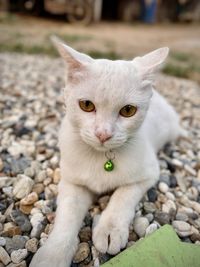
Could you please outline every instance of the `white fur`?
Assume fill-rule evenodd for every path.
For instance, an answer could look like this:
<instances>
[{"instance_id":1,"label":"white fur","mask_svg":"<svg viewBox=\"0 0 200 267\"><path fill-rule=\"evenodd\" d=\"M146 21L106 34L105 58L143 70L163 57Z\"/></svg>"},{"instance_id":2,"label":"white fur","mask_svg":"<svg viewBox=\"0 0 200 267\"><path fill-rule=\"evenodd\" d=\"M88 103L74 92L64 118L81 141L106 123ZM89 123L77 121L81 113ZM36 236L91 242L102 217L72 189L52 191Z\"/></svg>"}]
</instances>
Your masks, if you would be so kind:
<instances>
[{"instance_id":1,"label":"white fur","mask_svg":"<svg viewBox=\"0 0 200 267\"><path fill-rule=\"evenodd\" d=\"M57 40L56 45L67 64L67 79L65 91L66 101L66 115L63 120L60 132L59 140L61 155L61 173L62 179L59 185L58 205L55 224L53 230L44 246L36 253L30 267L47 267L51 266L68 267L76 250L77 244L77 236L82 222L95 194L100 194L111 190L115 190L107 207L103 212L93 231L93 242L97 249L103 253L115 254L125 247L128 239L128 232L129 226L134 217L134 211L137 204L148 189L155 184L159 177L159 166L156 153L166 142L176 139L180 134L180 129L178 115L162 96L152 89L152 74L164 61L168 53L168 48L163 48L156 50L145 56L129 61L94 60L71 49ZM105 151L114 150L115 157L113 161L115 165L114 171L106 172L103 167L106 160ZM134 117L126 118L119 115L119 109L128 104L135 105L138 109ZM91 100L95 105L97 111L88 113L81 110L78 103L80 99ZM95 134L96 130L111 134L112 138L102 144Z\"/></svg>"}]
</instances>

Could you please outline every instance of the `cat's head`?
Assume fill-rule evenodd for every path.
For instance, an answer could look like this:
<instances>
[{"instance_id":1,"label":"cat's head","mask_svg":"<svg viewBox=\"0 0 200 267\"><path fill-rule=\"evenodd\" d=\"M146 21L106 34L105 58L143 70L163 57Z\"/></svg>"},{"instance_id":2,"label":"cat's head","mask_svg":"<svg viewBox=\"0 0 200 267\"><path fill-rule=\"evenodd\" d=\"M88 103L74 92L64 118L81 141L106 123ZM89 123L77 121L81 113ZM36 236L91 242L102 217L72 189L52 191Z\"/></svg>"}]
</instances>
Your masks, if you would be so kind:
<instances>
[{"instance_id":1,"label":"cat's head","mask_svg":"<svg viewBox=\"0 0 200 267\"><path fill-rule=\"evenodd\" d=\"M149 106L152 93L152 75L157 68L163 63L168 54L168 48L160 48L142 57L138 57L130 61L119 60L115 61L100 59L96 60L86 55L76 51L64 44L59 40L54 38L54 42L67 65L65 95L66 109L67 115L76 133L78 133L83 141L97 150L104 151L117 148L122 146L130 140L134 135L144 120Z\"/></svg>"}]
</instances>

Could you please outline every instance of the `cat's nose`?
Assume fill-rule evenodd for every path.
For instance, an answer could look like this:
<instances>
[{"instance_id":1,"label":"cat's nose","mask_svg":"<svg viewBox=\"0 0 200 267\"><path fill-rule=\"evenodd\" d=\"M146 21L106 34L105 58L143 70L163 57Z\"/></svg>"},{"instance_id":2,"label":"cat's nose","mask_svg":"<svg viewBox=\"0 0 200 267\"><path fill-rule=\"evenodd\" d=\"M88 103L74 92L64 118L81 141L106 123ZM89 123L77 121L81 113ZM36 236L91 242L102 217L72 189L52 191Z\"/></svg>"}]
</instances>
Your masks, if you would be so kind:
<instances>
[{"instance_id":1,"label":"cat's nose","mask_svg":"<svg viewBox=\"0 0 200 267\"><path fill-rule=\"evenodd\" d=\"M103 143L110 139L112 136L113 135L106 132L101 132L97 131L95 134L98 139L99 139L101 143Z\"/></svg>"}]
</instances>

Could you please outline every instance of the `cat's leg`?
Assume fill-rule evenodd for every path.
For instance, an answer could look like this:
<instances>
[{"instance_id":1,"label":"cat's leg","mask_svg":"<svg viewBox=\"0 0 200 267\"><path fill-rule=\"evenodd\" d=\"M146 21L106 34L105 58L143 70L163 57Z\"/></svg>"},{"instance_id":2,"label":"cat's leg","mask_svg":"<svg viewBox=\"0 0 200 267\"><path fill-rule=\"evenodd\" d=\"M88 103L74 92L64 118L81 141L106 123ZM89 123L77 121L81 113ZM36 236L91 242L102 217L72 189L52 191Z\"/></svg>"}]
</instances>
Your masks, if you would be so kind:
<instances>
[{"instance_id":1,"label":"cat's leg","mask_svg":"<svg viewBox=\"0 0 200 267\"><path fill-rule=\"evenodd\" d=\"M39 249L33 258L30 267L69 267L71 263L74 254L77 248L77 236L83 220L88 209L92 202L92 193L87 190L86 188L67 183L61 180L59 186L59 190L57 204L58 204L56 214L55 224L53 229L48 239L44 245Z\"/></svg>"},{"instance_id":2,"label":"cat's leg","mask_svg":"<svg viewBox=\"0 0 200 267\"><path fill-rule=\"evenodd\" d=\"M118 253L121 249L125 247L127 243L129 234L129 226L134 217L135 213L135 208L138 203L141 199L147 190L155 184L155 180L147 180L142 182L135 184L119 187L113 194L109 202L107 208L103 212L97 224L94 228L93 233L93 240L94 244L98 251L105 253L114 254Z\"/></svg>"}]
</instances>

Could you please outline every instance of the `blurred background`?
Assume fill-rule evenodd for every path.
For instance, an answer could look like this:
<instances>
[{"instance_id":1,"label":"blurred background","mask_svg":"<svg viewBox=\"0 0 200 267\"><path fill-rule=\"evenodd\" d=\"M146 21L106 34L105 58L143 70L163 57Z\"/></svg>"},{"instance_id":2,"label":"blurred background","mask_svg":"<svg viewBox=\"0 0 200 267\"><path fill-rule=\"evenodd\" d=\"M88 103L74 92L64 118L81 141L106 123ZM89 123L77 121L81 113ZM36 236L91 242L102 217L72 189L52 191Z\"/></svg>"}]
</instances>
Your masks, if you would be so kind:
<instances>
[{"instance_id":1,"label":"blurred background","mask_svg":"<svg viewBox=\"0 0 200 267\"><path fill-rule=\"evenodd\" d=\"M175 76L192 79L200 83L200 0L0 0L0 52L16 52L34 54L46 54L53 57L58 56L49 39L52 34L56 34L67 43L77 49L87 53L96 58L101 58L103 57L113 59L123 58L130 59L137 55L141 55L147 52L162 46L169 46L171 51L169 59L163 71L168 74Z\"/></svg>"}]
</instances>

